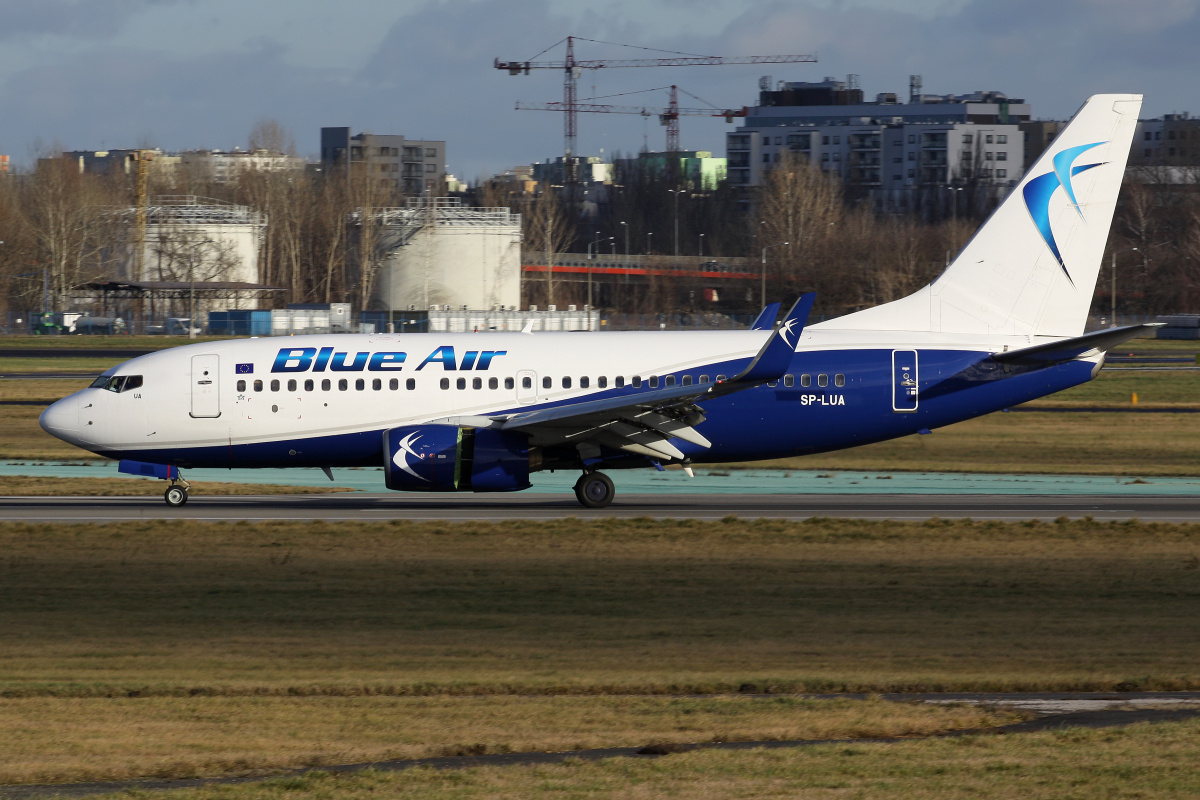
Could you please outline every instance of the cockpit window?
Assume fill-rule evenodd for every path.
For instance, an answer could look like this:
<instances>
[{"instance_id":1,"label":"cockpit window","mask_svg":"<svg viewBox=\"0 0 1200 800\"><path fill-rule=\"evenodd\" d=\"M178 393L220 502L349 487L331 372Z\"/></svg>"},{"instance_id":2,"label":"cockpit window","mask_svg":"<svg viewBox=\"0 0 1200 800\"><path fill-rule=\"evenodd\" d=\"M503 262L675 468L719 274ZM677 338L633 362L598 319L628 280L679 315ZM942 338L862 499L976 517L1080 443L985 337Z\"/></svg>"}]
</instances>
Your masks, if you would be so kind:
<instances>
[{"instance_id":1,"label":"cockpit window","mask_svg":"<svg viewBox=\"0 0 1200 800\"><path fill-rule=\"evenodd\" d=\"M116 393L123 392L142 387L143 383L143 376L139 375L134 375L130 376L102 376L98 378L91 384L91 388L101 388Z\"/></svg>"}]
</instances>

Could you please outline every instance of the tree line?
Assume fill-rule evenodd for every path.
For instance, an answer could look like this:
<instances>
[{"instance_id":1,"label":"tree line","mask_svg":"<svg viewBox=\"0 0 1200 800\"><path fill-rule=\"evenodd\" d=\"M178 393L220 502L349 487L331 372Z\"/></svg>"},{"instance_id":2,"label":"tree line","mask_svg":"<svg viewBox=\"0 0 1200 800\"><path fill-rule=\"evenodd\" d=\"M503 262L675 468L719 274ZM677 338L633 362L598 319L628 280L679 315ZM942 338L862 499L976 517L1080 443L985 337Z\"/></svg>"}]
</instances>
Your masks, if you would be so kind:
<instances>
[{"instance_id":1,"label":"tree line","mask_svg":"<svg viewBox=\"0 0 1200 800\"><path fill-rule=\"evenodd\" d=\"M516 184L491 179L472 186L462 199L469 205L510 208L521 215L525 263L548 263L588 248L610 254L668 259L677 255L716 261L740 257L756 275L764 260L768 301L816 290L818 315L838 315L902 297L934 279L991 210L983 205L936 218L876 213L860 195L850 196L839 180L792 153L770 172L765 184L752 192L726 185L702 189L689 186L680 174L638 166L637 159L626 159L596 200L549 187L527 194ZM399 189L356 166L286 171L244 170L225 183L182 165L171 171L150 170L146 195L194 195L248 207L266 216L259 258L259 282L284 289L277 303L350 302L357 309L371 309L388 238L377 211L405 203ZM119 169L108 174L83 174L75 161L48 156L26 172L0 176L0 312L41 309L45 298L60 310L72 287L103 278L128 278L137 226L129 221L137 196L136 175ZM1133 169L1121 194L1095 304L1096 314L1109 312L1111 255L1116 257L1118 314L1154 314L1200 312L1200 176L1176 167L1170 184ZM645 280L633 291L598 296L612 310L634 312L748 311L759 306L761 287L756 284L725 294L718 305L704 298L701 279L659 277ZM584 303L583 284L543 271L523 280L522 304ZM251 146L286 152L295 149L286 133L272 123L262 123L251 137ZM163 257L176 262L187 255L184 241Z\"/></svg>"}]
</instances>

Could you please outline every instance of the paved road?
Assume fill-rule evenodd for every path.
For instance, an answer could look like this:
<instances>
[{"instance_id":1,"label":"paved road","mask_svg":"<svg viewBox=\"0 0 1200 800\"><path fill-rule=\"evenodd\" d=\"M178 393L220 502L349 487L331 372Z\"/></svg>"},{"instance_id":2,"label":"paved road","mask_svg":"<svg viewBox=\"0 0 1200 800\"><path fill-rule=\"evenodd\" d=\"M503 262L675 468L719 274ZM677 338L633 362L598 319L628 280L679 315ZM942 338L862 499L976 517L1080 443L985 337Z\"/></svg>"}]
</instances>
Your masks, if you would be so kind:
<instances>
[{"instance_id":1,"label":"paved road","mask_svg":"<svg viewBox=\"0 0 1200 800\"><path fill-rule=\"evenodd\" d=\"M172 510L158 497L110 497L0 498L0 520L73 522L157 519L240 520L377 520L400 519L460 521L522 519L559 519L573 517L719 519L724 517L802 519L820 516L847 518L922 520L934 517L1013 520L1093 517L1101 521L1137 519L1170 522L1200 522L1200 497L1056 496L1031 497L991 495L770 495L756 494L698 495L622 495L606 510L587 510L578 505L570 494L453 495L355 494L303 496L193 497L185 507Z\"/></svg>"}]
</instances>

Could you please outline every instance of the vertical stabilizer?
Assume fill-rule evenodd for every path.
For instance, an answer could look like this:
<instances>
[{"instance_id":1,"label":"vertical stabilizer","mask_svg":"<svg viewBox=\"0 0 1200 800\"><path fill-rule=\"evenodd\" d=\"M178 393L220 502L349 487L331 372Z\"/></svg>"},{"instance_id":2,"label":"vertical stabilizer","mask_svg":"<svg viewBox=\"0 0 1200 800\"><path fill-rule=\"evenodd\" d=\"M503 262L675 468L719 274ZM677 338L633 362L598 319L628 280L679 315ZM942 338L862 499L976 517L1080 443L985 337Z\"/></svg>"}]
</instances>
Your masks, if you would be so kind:
<instances>
[{"instance_id":1,"label":"vertical stabilizer","mask_svg":"<svg viewBox=\"0 0 1200 800\"><path fill-rule=\"evenodd\" d=\"M826 329L866 329L1053 336L1078 336L1084 329L1141 105L1141 95L1108 94L1092 96L935 282L906 298L813 326Z\"/></svg>"}]
</instances>

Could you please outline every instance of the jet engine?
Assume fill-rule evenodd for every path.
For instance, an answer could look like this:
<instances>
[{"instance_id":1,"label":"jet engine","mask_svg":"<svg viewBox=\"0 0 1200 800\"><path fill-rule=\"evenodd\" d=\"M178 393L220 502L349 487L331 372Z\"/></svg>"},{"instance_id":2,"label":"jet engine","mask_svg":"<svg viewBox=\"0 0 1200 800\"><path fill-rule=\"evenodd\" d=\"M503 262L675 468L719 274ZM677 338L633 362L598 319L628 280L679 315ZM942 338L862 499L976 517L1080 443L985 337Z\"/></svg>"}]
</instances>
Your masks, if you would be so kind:
<instances>
[{"instance_id":1,"label":"jet engine","mask_svg":"<svg viewBox=\"0 0 1200 800\"><path fill-rule=\"evenodd\" d=\"M384 434L386 488L403 491L460 491L493 492L522 490L530 486L529 473L536 470L537 449L529 447L526 437L484 428L475 428L444 424L430 424L389 429Z\"/></svg>"}]
</instances>

